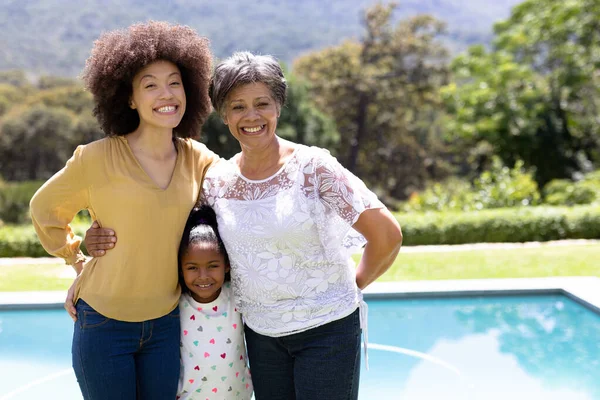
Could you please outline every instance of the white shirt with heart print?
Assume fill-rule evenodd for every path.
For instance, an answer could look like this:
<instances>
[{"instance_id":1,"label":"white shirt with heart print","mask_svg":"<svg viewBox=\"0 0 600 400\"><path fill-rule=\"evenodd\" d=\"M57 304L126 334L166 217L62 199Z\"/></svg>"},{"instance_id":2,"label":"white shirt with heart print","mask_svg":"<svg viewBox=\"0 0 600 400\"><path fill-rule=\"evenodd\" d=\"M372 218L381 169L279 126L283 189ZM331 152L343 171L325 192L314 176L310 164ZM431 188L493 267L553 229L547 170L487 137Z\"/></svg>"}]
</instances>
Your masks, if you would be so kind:
<instances>
[{"instance_id":1,"label":"white shirt with heart print","mask_svg":"<svg viewBox=\"0 0 600 400\"><path fill-rule=\"evenodd\" d=\"M247 359L242 318L235 307L230 283L226 282L223 286L219 297L211 303L198 303L187 293L182 294L179 305L181 325L181 371L177 399L182 400L239 400L248 400L252 398L253 389Z\"/></svg>"}]
</instances>

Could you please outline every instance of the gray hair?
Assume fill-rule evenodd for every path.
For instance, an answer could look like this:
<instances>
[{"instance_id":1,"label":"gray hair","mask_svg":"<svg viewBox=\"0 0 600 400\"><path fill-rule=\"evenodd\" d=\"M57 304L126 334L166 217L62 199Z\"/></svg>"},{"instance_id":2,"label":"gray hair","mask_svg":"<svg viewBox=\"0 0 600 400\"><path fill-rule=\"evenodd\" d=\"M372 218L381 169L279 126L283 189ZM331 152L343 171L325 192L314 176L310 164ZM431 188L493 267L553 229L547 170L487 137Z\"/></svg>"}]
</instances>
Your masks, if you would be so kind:
<instances>
[{"instance_id":1,"label":"gray hair","mask_svg":"<svg viewBox=\"0 0 600 400\"><path fill-rule=\"evenodd\" d=\"M279 108L284 105L286 98L287 83L281 67L275 58L269 55L256 55L249 52L236 52L233 55L219 63L215 69L210 86L210 96L213 107L220 115L223 115L225 101L229 93L234 89L242 85L254 83L263 83L268 87Z\"/></svg>"}]
</instances>

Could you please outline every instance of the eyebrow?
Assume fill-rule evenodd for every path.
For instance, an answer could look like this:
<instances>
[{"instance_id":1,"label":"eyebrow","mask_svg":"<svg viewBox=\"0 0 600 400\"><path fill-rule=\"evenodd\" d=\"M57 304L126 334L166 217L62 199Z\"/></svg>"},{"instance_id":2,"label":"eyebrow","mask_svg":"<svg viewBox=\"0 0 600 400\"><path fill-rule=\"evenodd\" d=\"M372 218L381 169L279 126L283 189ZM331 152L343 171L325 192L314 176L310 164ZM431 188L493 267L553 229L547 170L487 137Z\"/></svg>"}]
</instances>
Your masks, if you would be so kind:
<instances>
[{"instance_id":1,"label":"eyebrow","mask_svg":"<svg viewBox=\"0 0 600 400\"><path fill-rule=\"evenodd\" d=\"M264 99L271 100L271 97L267 96L261 96L254 99L255 100L260 100ZM230 104L236 102L242 102L245 100L241 99L234 99L229 102Z\"/></svg>"},{"instance_id":2,"label":"eyebrow","mask_svg":"<svg viewBox=\"0 0 600 400\"><path fill-rule=\"evenodd\" d=\"M146 74L140 78L140 82L146 78L152 78L156 79L156 76L155 76L151 74ZM168 78L172 77L174 75L182 75L178 72L171 72L173 73L169 74Z\"/></svg>"}]
</instances>

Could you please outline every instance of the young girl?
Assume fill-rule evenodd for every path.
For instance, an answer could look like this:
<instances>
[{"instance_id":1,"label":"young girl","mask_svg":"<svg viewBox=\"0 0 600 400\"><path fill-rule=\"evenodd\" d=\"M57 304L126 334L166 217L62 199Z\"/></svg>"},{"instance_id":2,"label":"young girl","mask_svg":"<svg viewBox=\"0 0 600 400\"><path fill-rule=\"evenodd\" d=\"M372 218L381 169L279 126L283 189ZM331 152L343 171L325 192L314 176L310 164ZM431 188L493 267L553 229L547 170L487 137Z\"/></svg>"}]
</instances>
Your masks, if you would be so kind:
<instances>
[{"instance_id":1,"label":"young girl","mask_svg":"<svg viewBox=\"0 0 600 400\"><path fill-rule=\"evenodd\" d=\"M181 371L177 399L186 400L203 399L229 399L250 400L253 389L247 362L241 315L236 309L229 280L230 265L224 245L218 233L216 215L210 206L201 206L192 210L185 227L179 250L179 276L182 289L182 295L179 303L181 327Z\"/></svg>"}]
</instances>

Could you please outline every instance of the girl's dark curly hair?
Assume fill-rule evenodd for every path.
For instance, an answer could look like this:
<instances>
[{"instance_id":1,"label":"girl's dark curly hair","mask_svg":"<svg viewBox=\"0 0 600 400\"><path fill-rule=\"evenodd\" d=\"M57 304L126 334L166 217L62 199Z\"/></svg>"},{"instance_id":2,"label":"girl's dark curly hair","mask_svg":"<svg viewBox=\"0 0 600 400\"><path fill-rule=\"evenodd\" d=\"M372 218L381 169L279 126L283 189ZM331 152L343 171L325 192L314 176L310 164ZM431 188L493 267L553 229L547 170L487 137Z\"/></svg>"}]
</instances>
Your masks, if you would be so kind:
<instances>
[{"instance_id":1,"label":"girl's dark curly hair","mask_svg":"<svg viewBox=\"0 0 600 400\"><path fill-rule=\"evenodd\" d=\"M90 56L87 60L82 76L87 89L94 95L95 104L94 113L106 135L124 135L134 131L139 125L139 117L137 111L129 108L129 100L132 93L132 80L136 73L145 66L157 60L167 60L177 65L180 70L186 97L186 110L180 123L174 130L174 135L181 137L194 137L199 135L203 123L211 111L211 105L208 92L212 63L212 57L207 38L199 36L196 31L186 26L170 24L158 21L135 24L126 29L111 31L103 34L95 42Z\"/></svg>"},{"instance_id":2,"label":"girl's dark curly hair","mask_svg":"<svg viewBox=\"0 0 600 400\"><path fill-rule=\"evenodd\" d=\"M178 252L178 266L179 282L184 293L190 293L186 285L183 277L182 264L182 259L190 246L196 243L205 243L213 245L223 257L226 265L230 265L229 259L223 242L219 234L216 214L212 207L204 204L193 208L190 213L183 232ZM225 281L230 281L230 272L225 273Z\"/></svg>"}]
</instances>

